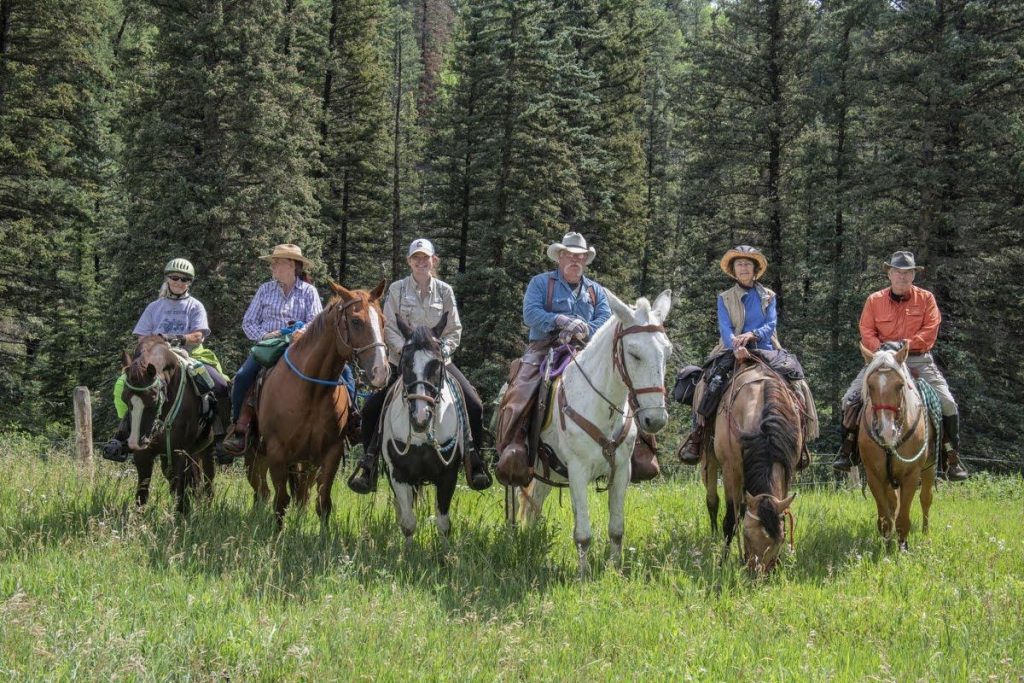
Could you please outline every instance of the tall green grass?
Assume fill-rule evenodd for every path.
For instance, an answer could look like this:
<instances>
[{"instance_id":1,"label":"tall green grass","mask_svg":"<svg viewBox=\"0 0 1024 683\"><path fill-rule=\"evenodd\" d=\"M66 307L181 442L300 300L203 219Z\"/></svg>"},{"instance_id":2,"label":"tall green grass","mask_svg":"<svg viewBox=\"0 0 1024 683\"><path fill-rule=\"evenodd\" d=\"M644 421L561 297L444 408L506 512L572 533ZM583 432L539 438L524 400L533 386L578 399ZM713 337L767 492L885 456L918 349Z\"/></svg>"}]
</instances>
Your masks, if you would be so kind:
<instances>
[{"instance_id":1,"label":"tall green grass","mask_svg":"<svg viewBox=\"0 0 1024 683\"><path fill-rule=\"evenodd\" d=\"M1024 485L1019 479L978 476L965 484L942 486L935 497L930 537L920 535L917 502L909 554L887 548L876 535L873 502L858 491L821 488L801 490L796 502L796 546L772 577L755 581L737 566L736 551L720 565L721 541L710 536L701 487L688 474L628 491L625 560L621 570L607 566L606 497L595 493L591 499L595 527L591 579L577 582L570 499L551 494L546 525L525 532L506 529L500 488L478 494L461 487L455 496L452 540L446 549L430 522L432 494L422 503L414 549L405 553L385 486L373 497L356 497L338 477L331 525L322 531L312 509L290 511L280 535L268 510L252 506L251 493L238 467L218 474L215 497L183 521L174 516L166 482L156 480L148 507L134 509L134 469L100 462L93 473L71 461L67 453L24 436L4 435L0 448L0 680L568 680L603 679L686 680L1023 680L1024 638L1020 617L1024 595L1024 544L1018 531Z\"/></svg>"}]
</instances>

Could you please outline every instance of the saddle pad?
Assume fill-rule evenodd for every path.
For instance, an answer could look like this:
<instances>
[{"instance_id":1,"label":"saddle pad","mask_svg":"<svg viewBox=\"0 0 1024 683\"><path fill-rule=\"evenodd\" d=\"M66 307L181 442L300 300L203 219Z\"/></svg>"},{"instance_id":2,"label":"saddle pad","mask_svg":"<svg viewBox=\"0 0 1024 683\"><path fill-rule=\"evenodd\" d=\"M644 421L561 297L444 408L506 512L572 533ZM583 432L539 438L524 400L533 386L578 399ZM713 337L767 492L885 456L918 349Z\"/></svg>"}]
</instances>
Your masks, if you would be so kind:
<instances>
[{"instance_id":1,"label":"saddle pad","mask_svg":"<svg viewBox=\"0 0 1024 683\"><path fill-rule=\"evenodd\" d=\"M928 412L928 416L936 436L935 443L935 457L938 459L942 441L942 422L941 405L937 392L926 382L920 378L916 378L916 385Z\"/></svg>"},{"instance_id":2,"label":"saddle pad","mask_svg":"<svg viewBox=\"0 0 1024 683\"><path fill-rule=\"evenodd\" d=\"M553 348L548 356L542 361L540 366L541 376L553 380L561 376L571 361L572 357L571 348L567 345L561 345Z\"/></svg>"}]
</instances>

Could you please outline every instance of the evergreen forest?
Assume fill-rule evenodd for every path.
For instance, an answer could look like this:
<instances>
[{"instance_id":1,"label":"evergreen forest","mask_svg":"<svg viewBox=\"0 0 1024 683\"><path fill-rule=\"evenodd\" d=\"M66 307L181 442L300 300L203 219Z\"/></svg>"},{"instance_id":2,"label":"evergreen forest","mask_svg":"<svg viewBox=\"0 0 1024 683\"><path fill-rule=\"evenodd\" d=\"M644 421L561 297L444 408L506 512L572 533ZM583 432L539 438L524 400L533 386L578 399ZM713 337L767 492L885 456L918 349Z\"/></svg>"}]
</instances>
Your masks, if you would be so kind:
<instances>
[{"instance_id":1,"label":"evergreen forest","mask_svg":"<svg viewBox=\"0 0 1024 683\"><path fill-rule=\"evenodd\" d=\"M961 406L966 460L978 468L1020 469L1024 400L1024 295L1017 281L1024 263L1024 1L983 0L0 0L0 429L66 434L76 384L92 389L98 439L114 422L109 393L136 320L160 286L162 265L174 256L190 259L198 272L192 290L210 312L211 346L233 371L250 346L241 331L241 315L270 270L257 258L282 241L298 244L317 264L311 275L324 295L331 281L362 289L406 274L405 249L413 237L432 238L442 259L438 275L454 287L465 329L456 360L487 401L492 400L527 338L520 318L523 289L531 276L552 267L544 248L570 230L582 233L599 254L587 273L624 299L674 291L669 333L675 346L668 382L684 363L699 363L716 341L715 294L730 285L717 263L733 244L756 244L770 261L763 281L779 294L779 341L799 355L819 403L824 451L838 444L838 401L861 365L856 322L867 294L888 285L881 265L896 249L910 249L925 268L916 283L934 292L944 319L935 353Z\"/></svg>"}]
</instances>

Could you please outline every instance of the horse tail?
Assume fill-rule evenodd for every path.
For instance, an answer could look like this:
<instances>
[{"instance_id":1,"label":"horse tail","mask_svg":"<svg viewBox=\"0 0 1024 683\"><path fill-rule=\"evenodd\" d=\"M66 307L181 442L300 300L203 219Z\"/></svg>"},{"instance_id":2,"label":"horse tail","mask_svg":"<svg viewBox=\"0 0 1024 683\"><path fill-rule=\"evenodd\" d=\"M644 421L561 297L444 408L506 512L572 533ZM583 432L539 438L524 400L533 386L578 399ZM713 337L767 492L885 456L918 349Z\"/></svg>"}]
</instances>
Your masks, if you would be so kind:
<instances>
[{"instance_id":1,"label":"horse tail","mask_svg":"<svg viewBox=\"0 0 1024 683\"><path fill-rule=\"evenodd\" d=\"M800 417L791 401L787 401L783 395L784 389L777 380L767 379L764 383L764 401L758 428L740 435L744 474L744 488L754 495L771 492L772 472L776 464L783 466L785 482L790 481L799 457L797 450L797 436L800 429ZM766 528L773 530L779 528L777 521L778 514L768 501L762 501L768 505L761 505L756 513Z\"/></svg>"}]
</instances>

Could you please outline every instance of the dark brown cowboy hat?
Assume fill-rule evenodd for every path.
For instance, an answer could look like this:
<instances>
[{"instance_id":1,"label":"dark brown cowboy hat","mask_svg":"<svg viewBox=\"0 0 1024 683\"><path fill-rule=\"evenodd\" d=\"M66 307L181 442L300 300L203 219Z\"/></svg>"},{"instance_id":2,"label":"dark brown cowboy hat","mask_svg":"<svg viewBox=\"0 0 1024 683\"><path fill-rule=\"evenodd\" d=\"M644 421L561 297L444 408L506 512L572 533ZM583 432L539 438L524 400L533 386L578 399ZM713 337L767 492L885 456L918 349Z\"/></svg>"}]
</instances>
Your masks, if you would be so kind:
<instances>
[{"instance_id":1,"label":"dark brown cowboy hat","mask_svg":"<svg viewBox=\"0 0 1024 683\"><path fill-rule=\"evenodd\" d=\"M894 267L896 270L911 270L920 271L924 270L924 266L917 266L913 252L907 251L896 251L891 256L888 262L883 263L885 272Z\"/></svg>"},{"instance_id":2,"label":"dark brown cowboy hat","mask_svg":"<svg viewBox=\"0 0 1024 683\"><path fill-rule=\"evenodd\" d=\"M735 275L732 271L732 262L739 258L749 259L754 262L758 267L755 276L755 280L763 276L767 269L768 263L766 258L761 251L754 247L747 245L739 245L727 251L721 260L720 265L722 270L730 277L735 279Z\"/></svg>"}]
</instances>

